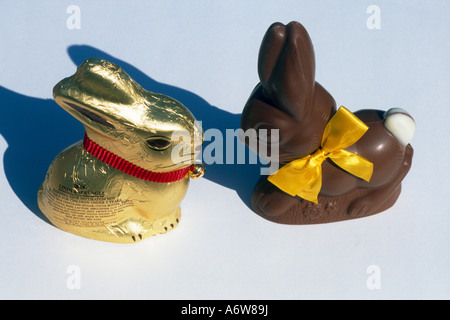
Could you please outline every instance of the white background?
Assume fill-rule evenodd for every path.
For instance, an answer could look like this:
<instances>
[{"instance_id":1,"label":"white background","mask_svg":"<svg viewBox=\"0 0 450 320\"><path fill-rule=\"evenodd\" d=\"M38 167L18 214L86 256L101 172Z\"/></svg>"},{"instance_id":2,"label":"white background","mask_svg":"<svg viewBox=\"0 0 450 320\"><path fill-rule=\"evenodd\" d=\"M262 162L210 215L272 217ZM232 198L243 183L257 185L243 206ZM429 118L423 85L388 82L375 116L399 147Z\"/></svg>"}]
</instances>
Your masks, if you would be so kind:
<instances>
[{"instance_id":1,"label":"white background","mask_svg":"<svg viewBox=\"0 0 450 320\"><path fill-rule=\"evenodd\" d=\"M432 299L450 298L449 163L449 19L450 1L298 1L184 1L0 1L0 152L3 156L0 167L0 298L7 299ZM387 109L394 106L406 108L416 120L416 134L412 142L415 152L411 171L404 180L402 194L393 208L372 217L324 225L292 226L274 224L255 215L246 204L255 180L253 167L233 165L212 165L204 179L192 181L182 205L183 217L175 231L129 245L99 242L63 232L44 221L36 206L36 193L50 163L59 151L83 137L83 127L51 101L53 86L64 77L70 76L84 59L94 55L117 62L146 89L169 94L186 104L207 127L237 128L241 111L251 91L258 81L256 67L259 46L266 29L275 21L287 23L293 20L301 22L308 30L316 50L316 79L333 95L337 102L353 111L363 108ZM74 3L81 9L80 29L68 29L66 9ZM380 29L370 30L366 24L369 5L377 5L381 11ZM371 265L380 271L380 287L374 289L367 285ZM69 286L73 268L79 272L79 289Z\"/></svg>"}]
</instances>

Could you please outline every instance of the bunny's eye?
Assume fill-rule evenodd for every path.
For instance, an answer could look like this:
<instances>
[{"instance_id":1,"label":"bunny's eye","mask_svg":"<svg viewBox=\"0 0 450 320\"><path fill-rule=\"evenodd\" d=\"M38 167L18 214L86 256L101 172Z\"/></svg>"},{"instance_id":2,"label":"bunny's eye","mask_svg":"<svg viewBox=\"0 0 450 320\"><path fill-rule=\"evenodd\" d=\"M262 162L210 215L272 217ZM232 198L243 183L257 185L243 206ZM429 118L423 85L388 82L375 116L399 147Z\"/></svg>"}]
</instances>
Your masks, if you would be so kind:
<instances>
[{"instance_id":1,"label":"bunny's eye","mask_svg":"<svg viewBox=\"0 0 450 320\"><path fill-rule=\"evenodd\" d=\"M147 142L148 146L153 149L158 151L162 151L165 150L170 147L171 143L171 140L165 137L153 137L147 140Z\"/></svg>"},{"instance_id":2,"label":"bunny's eye","mask_svg":"<svg viewBox=\"0 0 450 320\"><path fill-rule=\"evenodd\" d=\"M273 126L266 124L262 124L257 127L257 137L259 141L269 144L270 143L278 143L280 140L280 134L279 130L274 128Z\"/></svg>"}]
</instances>

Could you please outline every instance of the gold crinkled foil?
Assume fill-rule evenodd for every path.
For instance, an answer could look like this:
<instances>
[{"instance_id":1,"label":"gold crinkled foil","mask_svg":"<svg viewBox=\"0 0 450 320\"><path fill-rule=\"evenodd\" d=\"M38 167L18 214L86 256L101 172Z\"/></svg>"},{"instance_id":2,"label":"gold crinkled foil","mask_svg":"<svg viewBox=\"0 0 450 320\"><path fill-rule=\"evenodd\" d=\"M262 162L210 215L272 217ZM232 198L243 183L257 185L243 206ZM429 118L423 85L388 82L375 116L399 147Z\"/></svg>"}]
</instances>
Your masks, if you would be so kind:
<instances>
[{"instance_id":1,"label":"gold crinkled foil","mask_svg":"<svg viewBox=\"0 0 450 320\"><path fill-rule=\"evenodd\" d=\"M202 139L202 131L191 112L179 102L167 96L147 91L134 82L120 67L108 61L92 58L87 60L79 67L74 75L63 80L54 87L54 98L57 103L74 117L83 123L87 136L98 145L121 158L143 169L154 172L169 172L192 166L199 152ZM179 223L181 216L180 204L186 193L190 178L188 174L180 180L164 183L148 181L133 176L107 164L85 150L82 140L64 150L54 159L38 192L39 207L46 217L57 227L68 232L92 239L123 243L132 243L174 229ZM178 156L174 158L172 150L185 150ZM200 176L197 167L192 177Z\"/></svg>"}]
</instances>

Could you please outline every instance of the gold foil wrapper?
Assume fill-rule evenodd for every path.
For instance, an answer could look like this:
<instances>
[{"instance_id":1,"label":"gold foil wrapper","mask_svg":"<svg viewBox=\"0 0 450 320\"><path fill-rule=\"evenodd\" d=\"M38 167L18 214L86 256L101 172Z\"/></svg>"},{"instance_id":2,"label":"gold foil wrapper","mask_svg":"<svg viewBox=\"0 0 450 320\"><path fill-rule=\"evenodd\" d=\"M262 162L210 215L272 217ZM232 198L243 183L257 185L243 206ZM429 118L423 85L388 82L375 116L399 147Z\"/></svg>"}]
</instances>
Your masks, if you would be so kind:
<instances>
[{"instance_id":1,"label":"gold foil wrapper","mask_svg":"<svg viewBox=\"0 0 450 320\"><path fill-rule=\"evenodd\" d=\"M104 60L92 58L87 60L79 67L74 75L59 82L54 88L54 97L56 102L84 125L87 136L93 141L109 152L145 170L158 173L167 173L191 166L200 151L202 139L202 131L191 112L179 102L167 96L147 91L134 82L119 66ZM195 166L192 171L179 180L168 182L156 182L144 180L133 176L106 163L88 152L80 141L64 150L54 159L38 192L39 207L46 217L57 227L68 232L92 239L123 243L131 243L172 230L177 226L181 218L180 204L186 194L190 177L198 177L203 173L200 166Z\"/></svg>"}]
</instances>

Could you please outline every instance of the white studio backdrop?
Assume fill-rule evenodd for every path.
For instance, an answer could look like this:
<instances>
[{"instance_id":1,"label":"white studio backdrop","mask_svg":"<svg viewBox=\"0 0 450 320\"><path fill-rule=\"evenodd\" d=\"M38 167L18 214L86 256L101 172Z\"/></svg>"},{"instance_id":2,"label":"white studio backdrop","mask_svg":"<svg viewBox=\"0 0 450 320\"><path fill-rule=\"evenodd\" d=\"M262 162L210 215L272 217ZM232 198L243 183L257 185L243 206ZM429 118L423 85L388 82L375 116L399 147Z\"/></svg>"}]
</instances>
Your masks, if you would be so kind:
<instances>
[{"instance_id":1,"label":"white studio backdrop","mask_svg":"<svg viewBox=\"0 0 450 320\"><path fill-rule=\"evenodd\" d=\"M449 213L448 191L449 183L448 145L449 109L449 1L444 1L275 1L163 1L0 1L0 48L0 154L0 212L2 227L0 231L0 298L5 299L422 299L450 298ZM52 88L60 80L71 75L83 60L92 56L112 59L148 90L160 90L174 95L195 111L195 116L212 127L217 124L237 129L243 106L258 81L256 66L260 42L267 28L275 21L286 23L300 21L310 33L316 53L316 79L335 97L337 104L351 109L400 107L409 111L416 121L416 134L412 142L415 152L411 171L404 180L402 194L393 208L372 217L324 225L292 226L274 224L255 215L247 205L254 177L237 165L213 165L203 179L192 181L182 205L182 220L175 230L132 245L97 242L60 231L46 222L36 211L35 195L50 163L60 150L83 138L83 127L52 102Z\"/></svg>"}]
</instances>

